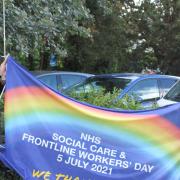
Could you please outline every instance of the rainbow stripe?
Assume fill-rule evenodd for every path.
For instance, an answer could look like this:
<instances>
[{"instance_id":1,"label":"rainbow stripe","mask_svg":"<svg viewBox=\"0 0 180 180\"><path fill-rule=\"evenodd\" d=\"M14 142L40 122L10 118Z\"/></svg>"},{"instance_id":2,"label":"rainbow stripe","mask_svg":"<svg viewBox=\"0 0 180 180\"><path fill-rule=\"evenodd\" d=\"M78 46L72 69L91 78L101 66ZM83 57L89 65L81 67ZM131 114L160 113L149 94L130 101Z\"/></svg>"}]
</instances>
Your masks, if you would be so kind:
<instances>
[{"instance_id":1,"label":"rainbow stripe","mask_svg":"<svg viewBox=\"0 0 180 180\"><path fill-rule=\"evenodd\" d=\"M180 105L168 107L166 112L164 109L151 111L129 112L121 112L99 108L88 105L75 101L57 93L42 85L37 84L34 80L34 84L26 86L27 85L15 85L14 87L10 86L7 90L5 96L6 133L7 149L9 146L9 153L11 154L12 166L17 166L16 159L18 156L18 161L23 161L20 167L24 166L24 168L31 169L22 159L25 158L34 158L32 157L20 157L18 153L21 147L22 149L24 144L21 144L21 136L23 132L35 133L37 135L50 134L56 130L56 132L65 132L70 135L76 134L82 132L91 132L103 138L104 146L119 148L127 152L127 159L135 162L136 161L153 164L155 170L151 173L144 173L141 171L128 170L126 175L119 173L105 177L95 173L92 179L115 179L125 177L124 179L130 179L137 176L140 179L180 179L180 120L177 126L177 119L180 117L174 117L174 112L180 112ZM22 177L25 177L24 171L18 170ZM88 179L86 172L81 176ZM15 159L12 155L17 150ZM27 79L32 77L27 74ZM15 68L13 60L13 68ZM88 173L92 173L88 169ZM168 118L172 116L171 120ZM15 75L20 73L15 73Z\"/></svg>"}]
</instances>

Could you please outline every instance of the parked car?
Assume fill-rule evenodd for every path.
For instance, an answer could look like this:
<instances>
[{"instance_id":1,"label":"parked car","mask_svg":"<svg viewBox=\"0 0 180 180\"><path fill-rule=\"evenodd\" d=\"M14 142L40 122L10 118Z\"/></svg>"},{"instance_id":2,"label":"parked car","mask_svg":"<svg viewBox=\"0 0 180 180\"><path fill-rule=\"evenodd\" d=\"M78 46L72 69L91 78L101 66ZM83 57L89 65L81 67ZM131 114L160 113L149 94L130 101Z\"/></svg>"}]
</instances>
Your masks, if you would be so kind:
<instances>
[{"instance_id":1,"label":"parked car","mask_svg":"<svg viewBox=\"0 0 180 180\"><path fill-rule=\"evenodd\" d=\"M93 74L84 73L72 72L65 72L61 71L53 72L44 72L40 71L38 72L33 72L33 73L37 78L38 79L48 86L57 91L61 91L66 88L68 88L68 87L85 80L87 78L93 76Z\"/></svg>"},{"instance_id":2,"label":"parked car","mask_svg":"<svg viewBox=\"0 0 180 180\"><path fill-rule=\"evenodd\" d=\"M178 81L179 77L173 76L163 75L153 74L149 75L130 73L122 73L118 74L110 74L98 75L91 77L87 78L84 82L74 85L68 88L63 91L65 94L69 94L72 92L80 93L81 92L88 92L100 89L103 89L108 92L112 92L114 88L120 89L121 90L119 95L117 98L121 99L128 95L132 97L136 98L137 101L141 102L143 106L149 108L152 104L152 103L156 101L165 95L172 86Z\"/></svg>"},{"instance_id":3,"label":"parked car","mask_svg":"<svg viewBox=\"0 0 180 180\"><path fill-rule=\"evenodd\" d=\"M180 79L168 92L163 98L157 101L157 105L160 107L161 107L174 104L176 103L180 103Z\"/></svg>"}]
</instances>

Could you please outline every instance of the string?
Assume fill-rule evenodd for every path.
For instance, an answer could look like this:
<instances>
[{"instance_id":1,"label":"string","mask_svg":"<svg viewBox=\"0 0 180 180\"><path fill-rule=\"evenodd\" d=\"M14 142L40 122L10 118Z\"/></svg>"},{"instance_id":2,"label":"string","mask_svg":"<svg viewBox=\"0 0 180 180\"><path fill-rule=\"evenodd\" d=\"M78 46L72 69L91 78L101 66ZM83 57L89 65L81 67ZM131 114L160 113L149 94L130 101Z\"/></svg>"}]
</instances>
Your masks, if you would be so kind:
<instances>
[{"instance_id":1,"label":"string","mask_svg":"<svg viewBox=\"0 0 180 180\"><path fill-rule=\"evenodd\" d=\"M5 0L3 0L3 33L4 47L4 58L6 62L9 55L6 56L6 31L5 33L6 29L6 28L5 24L6 26L5 19ZM4 85L2 91L0 95L0 101L2 99L4 92L6 88L6 85ZM0 145L0 149L4 149L4 146Z\"/></svg>"},{"instance_id":2,"label":"string","mask_svg":"<svg viewBox=\"0 0 180 180\"><path fill-rule=\"evenodd\" d=\"M3 94L5 90L5 84L0 95L0 101L2 98Z\"/></svg>"},{"instance_id":3,"label":"string","mask_svg":"<svg viewBox=\"0 0 180 180\"><path fill-rule=\"evenodd\" d=\"M6 57L6 29L5 14L5 0L3 0L3 32L4 46L4 60L5 58L4 64L6 62L9 55L9 53ZM0 95L0 99L1 99L5 90L5 84L3 88L3 89Z\"/></svg>"},{"instance_id":4,"label":"string","mask_svg":"<svg viewBox=\"0 0 180 180\"><path fill-rule=\"evenodd\" d=\"M6 31L5 33L6 29L5 18L5 0L3 0L3 31L4 45L4 57L6 57Z\"/></svg>"}]
</instances>

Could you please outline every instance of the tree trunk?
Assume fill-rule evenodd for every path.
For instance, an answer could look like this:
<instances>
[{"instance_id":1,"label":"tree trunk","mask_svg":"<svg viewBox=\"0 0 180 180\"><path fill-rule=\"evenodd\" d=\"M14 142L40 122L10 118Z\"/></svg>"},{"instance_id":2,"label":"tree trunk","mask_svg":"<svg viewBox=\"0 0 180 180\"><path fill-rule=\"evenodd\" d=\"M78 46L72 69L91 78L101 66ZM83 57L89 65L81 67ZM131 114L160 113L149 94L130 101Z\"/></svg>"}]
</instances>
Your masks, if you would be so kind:
<instances>
[{"instance_id":1,"label":"tree trunk","mask_svg":"<svg viewBox=\"0 0 180 180\"><path fill-rule=\"evenodd\" d=\"M34 59L31 53L30 55L29 53L28 58L28 68L30 71L34 70Z\"/></svg>"},{"instance_id":2,"label":"tree trunk","mask_svg":"<svg viewBox=\"0 0 180 180\"><path fill-rule=\"evenodd\" d=\"M44 51L41 51L40 56L40 70L47 70L49 67L49 53Z\"/></svg>"}]
</instances>

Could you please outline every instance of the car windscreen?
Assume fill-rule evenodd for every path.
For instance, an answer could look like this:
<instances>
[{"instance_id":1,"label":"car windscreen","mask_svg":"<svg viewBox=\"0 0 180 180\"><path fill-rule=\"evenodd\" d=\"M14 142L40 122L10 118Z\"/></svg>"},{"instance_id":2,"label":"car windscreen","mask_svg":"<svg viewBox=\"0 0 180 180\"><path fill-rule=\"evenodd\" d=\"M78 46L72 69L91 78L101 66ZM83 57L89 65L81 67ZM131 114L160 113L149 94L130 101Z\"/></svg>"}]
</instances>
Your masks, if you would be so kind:
<instances>
[{"instance_id":1,"label":"car windscreen","mask_svg":"<svg viewBox=\"0 0 180 180\"><path fill-rule=\"evenodd\" d=\"M131 79L123 78L111 78L113 77L104 78L100 77L102 78L90 78L85 81L84 82L77 85L73 86L65 91L68 92L68 93L73 91L74 92L78 93L83 92L87 92L99 90L105 90L107 92L113 92L113 91L115 88L119 90L121 90L125 88L132 80Z\"/></svg>"},{"instance_id":2,"label":"car windscreen","mask_svg":"<svg viewBox=\"0 0 180 180\"><path fill-rule=\"evenodd\" d=\"M93 78L95 79L91 79L91 81L87 83L90 84L97 90L102 89L103 89L108 92L112 92L114 89L114 88L118 89L122 89L121 90L125 88L131 80L130 79L120 78Z\"/></svg>"},{"instance_id":3,"label":"car windscreen","mask_svg":"<svg viewBox=\"0 0 180 180\"><path fill-rule=\"evenodd\" d=\"M164 99L170 100L173 101L180 102L180 81L174 86L173 86L171 90L165 95Z\"/></svg>"}]
</instances>

